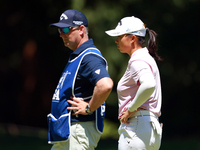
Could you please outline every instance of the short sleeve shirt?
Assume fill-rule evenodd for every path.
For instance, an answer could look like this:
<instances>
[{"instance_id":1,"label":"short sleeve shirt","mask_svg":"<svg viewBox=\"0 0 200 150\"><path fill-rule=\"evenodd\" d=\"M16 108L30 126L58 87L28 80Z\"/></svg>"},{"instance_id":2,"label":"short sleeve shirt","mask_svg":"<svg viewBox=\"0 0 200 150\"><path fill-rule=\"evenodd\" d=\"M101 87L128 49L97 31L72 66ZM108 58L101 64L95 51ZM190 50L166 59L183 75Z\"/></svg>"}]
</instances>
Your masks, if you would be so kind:
<instances>
[{"instance_id":1,"label":"short sleeve shirt","mask_svg":"<svg viewBox=\"0 0 200 150\"><path fill-rule=\"evenodd\" d=\"M83 59L79 68L79 70L75 81L74 94L77 97L87 97L93 95L93 91L96 84L100 79L106 77L110 77L107 70L107 65L104 59L94 54L87 54ZM70 54L70 58L71 60L76 57L82 52L88 48L96 48L93 43L93 41L94 40L90 39L84 43L80 46L73 52ZM79 118L72 117L72 121L81 121L82 118L91 117L93 116L91 115L86 115L88 116L83 116ZM91 99L89 99L85 101L89 101Z\"/></svg>"}]
</instances>

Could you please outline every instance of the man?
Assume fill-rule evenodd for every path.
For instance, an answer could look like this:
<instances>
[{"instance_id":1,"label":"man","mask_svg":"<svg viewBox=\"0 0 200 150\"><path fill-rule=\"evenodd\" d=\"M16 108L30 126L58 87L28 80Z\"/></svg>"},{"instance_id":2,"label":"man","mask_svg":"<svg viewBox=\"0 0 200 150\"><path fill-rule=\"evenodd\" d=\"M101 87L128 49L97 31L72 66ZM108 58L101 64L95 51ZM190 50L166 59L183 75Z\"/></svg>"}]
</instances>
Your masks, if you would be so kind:
<instances>
[{"instance_id":1,"label":"man","mask_svg":"<svg viewBox=\"0 0 200 150\"><path fill-rule=\"evenodd\" d=\"M49 143L54 143L52 150L93 150L97 145L103 130L103 118L105 114L105 101L109 95L113 87L113 83L107 71L107 62L102 56L99 50L93 45L93 40L88 38L88 21L84 14L74 9L64 11L60 17L60 21L51 25L57 27L65 46L72 50L67 64L62 74L52 99L52 105L51 112L48 116L48 123L49 127L48 138Z\"/></svg>"}]
</instances>

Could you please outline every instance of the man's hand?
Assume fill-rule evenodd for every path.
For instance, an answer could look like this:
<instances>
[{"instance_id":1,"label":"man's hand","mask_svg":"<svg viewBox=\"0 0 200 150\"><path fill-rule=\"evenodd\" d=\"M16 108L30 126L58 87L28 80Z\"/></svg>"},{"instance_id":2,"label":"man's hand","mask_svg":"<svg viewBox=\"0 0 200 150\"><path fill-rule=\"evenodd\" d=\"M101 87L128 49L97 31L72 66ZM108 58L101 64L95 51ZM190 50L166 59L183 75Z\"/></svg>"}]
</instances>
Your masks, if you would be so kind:
<instances>
[{"instance_id":1,"label":"man's hand","mask_svg":"<svg viewBox=\"0 0 200 150\"><path fill-rule=\"evenodd\" d=\"M84 99L81 98L71 97L72 100L68 100L66 101L72 105L71 107L67 107L68 110L74 110L74 113L71 115L76 115L80 114L85 115L89 115L87 114L85 109L88 103L82 100Z\"/></svg>"}]
</instances>

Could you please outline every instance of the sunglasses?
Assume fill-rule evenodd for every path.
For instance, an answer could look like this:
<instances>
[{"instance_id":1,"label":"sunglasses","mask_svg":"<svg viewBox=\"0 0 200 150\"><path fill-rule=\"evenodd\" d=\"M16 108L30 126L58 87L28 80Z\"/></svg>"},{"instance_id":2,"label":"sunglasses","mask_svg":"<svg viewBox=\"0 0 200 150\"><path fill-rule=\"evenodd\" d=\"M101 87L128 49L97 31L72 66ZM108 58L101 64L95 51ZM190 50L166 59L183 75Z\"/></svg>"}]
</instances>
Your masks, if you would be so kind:
<instances>
[{"instance_id":1,"label":"sunglasses","mask_svg":"<svg viewBox=\"0 0 200 150\"><path fill-rule=\"evenodd\" d=\"M67 33L69 33L71 28L74 28L72 27L67 27L65 28L58 28L58 31L61 35L62 32L66 34Z\"/></svg>"},{"instance_id":2,"label":"sunglasses","mask_svg":"<svg viewBox=\"0 0 200 150\"><path fill-rule=\"evenodd\" d=\"M62 32L65 33L65 34L70 32L70 28L71 29L75 27L66 27L64 28L58 28L58 31L61 35ZM79 26L74 26L77 27Z\"/></svg>"}]
</instances>

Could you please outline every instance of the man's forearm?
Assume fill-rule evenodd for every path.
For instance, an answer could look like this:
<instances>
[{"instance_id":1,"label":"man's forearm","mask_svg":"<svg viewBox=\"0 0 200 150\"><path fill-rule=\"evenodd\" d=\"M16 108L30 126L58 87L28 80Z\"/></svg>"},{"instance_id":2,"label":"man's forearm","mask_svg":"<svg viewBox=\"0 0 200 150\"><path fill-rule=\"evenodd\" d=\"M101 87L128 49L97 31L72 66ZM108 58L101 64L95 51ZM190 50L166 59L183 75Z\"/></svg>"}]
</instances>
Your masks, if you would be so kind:
<instances>
[{"instance_id":1,"label":"man's forearm","mask_svg":"<svg viewBox=\"0 0 200 150\"><path fill-rule=\"evenodd\" d=\"M113 82L111 78L107 77L105 77L101 79L97 82L93 92L93 96L89 102L91 112L92 111L94 111L102 105L105 101L109 95L111 91L113 86Z\"/></svg>"}]
</instances>

